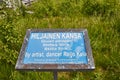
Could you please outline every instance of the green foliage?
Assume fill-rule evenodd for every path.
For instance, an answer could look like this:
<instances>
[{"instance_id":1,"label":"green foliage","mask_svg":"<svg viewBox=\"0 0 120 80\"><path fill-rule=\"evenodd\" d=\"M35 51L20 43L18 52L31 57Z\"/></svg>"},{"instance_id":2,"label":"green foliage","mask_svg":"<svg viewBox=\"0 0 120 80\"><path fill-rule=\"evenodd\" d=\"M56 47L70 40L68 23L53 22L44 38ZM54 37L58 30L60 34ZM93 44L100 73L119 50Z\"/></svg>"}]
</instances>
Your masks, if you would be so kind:
<instances>
[{"instance_id":1,"label":"green foliage","mask_svg":"<svg viewBox=\"0 0 120 80\"><path fill-rule=\"evenodd\" d=\"M1 59L5 60L9 63L12 63L14 66L17 56L18 52L20 48L20 41L19 41L21 37L17 31L15 29L14 25L7 23L2 25L1 24L0 31L1 36L0 34L1 39L0 39L2 44L1 47L1 51L0 49L1 53L5 53L4 54L0 54L1 58Z\"/></svg>"},{"instance_id":2,"label":"green foliage","mask_svg":"<svg viewBox=\"0 0 120 80\"><path fill-rule=\"evenodd\" d=\"M99 16L99 15L103 17L110 17L114 15L115 15L115 8L117 4L117 2L115 1L108 1L110 0L106 1L108 0L103 0L102 2L95 0L84 0L83 2L83 6L81 11L84 15L93 16L94 15Z\"/></svg>"},{"instance_id":3,"label":"green foliage","mask_svg":"<svg viewBox=\"0 0 120 80\"><path fill-rule=\"evenodd\" d=\"M54 16L57 16L56 12L56 8L54 7L54 3L53 3L50 1L49 1L44 0L40 1L36 3L33 4L32 9L34 10L34 14L33 15L38 18L42 18ZM31 8L32 7L28 8L31 9Z\"/></svg>"},{"instance_id":4,"label":"green foliage","mask_svg":"<svg viewBox=\"0 0 120 80\"><path fill-rule=\"evenodd\" d=\"M73 14L75 7L74 9L74 4L71 3L73 2L67 1L62 3L61 4L58 9L60 11L60 15L62 15L67 16Z\"/></svg>"},{"instance_id":5,"label":"green foliage","mask_svg":"<svg viewBox=\"0 0 120 80\"><path fill-rule=\"evenodd\" d=\"M21 48L20 42L21 44L21 35L17 30L17 26L14 25L14 21L18 20L17 19L16 14L17 16L16 12L15 12L12 10L6 8L4 11L5 13L4 12L5 17L4 17L2 21L1 19L0 26L0 38L1 36L0 41L1 46L0 51L0 56L1 56L0 60L3 60L7 62L7 63L11 63L12 65L16 65L15 64L17 57L17 56L19 52L20 46Z\"/></svg>"},{"instance_id":6,"label":"green foliage","mask_svg":"<svg viewBox=\"0 0 120 80\"><path fill-rule=\"evenodd\" d=\"M14 66L9 63L5 63L7 62L3 60L0 60L0 66L1 64L0 71L0 80L10 80L10 77L14 68Z\"/></svg>"},{"instance_id":7,"label":"green foliage","mask_svg":"<svg viewBox=\"0 0 120 80\"><path fill-rule=\"evenodd\" d=\"M5 7L0 10L0 15L5 15L1 18L0 16L0 65L1 65L0 70L0 80L53 80L53 74L50 72L34 72L18 71L14 70L15 65L21 45L22 45L23 38L27 29L32 28L41 28L39 29L47 28L45 29L52 28L56 28L69 29L74 28L78 29L80 28L84 28L88 29L91 45L95 62L96 68L94 71L90 72L73 72L59 73L59 79L57 80L120 80L120 50L119 51L120 45L120 15L119 16L120 3L116 0L62 0L58 1L50 0L41 0L37 2L35 2L31 5L27 7L23 6L20 9L20 13L19 10L15 11L11 9L5 8ZM30 11L34 12L32 14L26 13L26 11Z\"/></svg>"},{"instance_id":8,"label":"green foliage","mask_svg":"<svg viewBox=\"0 0 120 80\"><path fill-rule=\"evenodd\" d=\"M78 5L77 6L76 1L66 1L59 3L55 3L55 2L51 0L47 1L41 0L43 1L38 1L38 2L33 4L29 9L30 10L34 11L34 14L33 15L38 18L52 17L63 16L73 16L74 13L74 17L76 15L80 15L80 8L81 10L80 5ZM80 2L79 0L78 2Z\"/></svg>"},{"instance_id":9,"label":"green foliage","mask_svg":"<svg viewBox=\"0 0 120 80\"><path fill-rule=\"evenodd\" d=\"M13 74L9 77L11 77L11 80L23 80L21 79L25 80L23 79L28 80L35 80L33 79L38 80L53 80L53 76L52 73L48 72L19 72L21 71L17 72L19 71L15 71L11 73ZM18 75L19 75L19 76L18 77ZM24 76L23 77L23 75L24 75Z\"/></svg>"}]
</instances>

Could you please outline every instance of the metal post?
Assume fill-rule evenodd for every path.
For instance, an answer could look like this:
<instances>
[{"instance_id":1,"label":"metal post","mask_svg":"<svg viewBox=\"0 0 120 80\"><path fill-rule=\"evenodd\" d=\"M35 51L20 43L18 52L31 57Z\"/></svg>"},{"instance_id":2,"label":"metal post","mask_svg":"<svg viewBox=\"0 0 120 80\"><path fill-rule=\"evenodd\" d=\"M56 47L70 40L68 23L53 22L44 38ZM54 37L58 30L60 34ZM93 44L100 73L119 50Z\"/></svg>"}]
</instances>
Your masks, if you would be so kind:
<instances>
[{"instance_id":1,"label":"metal post","mask_svg":"<svg viewBox=\"0 0 120 80\"><path fill-rule=\"evenodd\" d=\"M57 71L55 71L53 72L54 80L58 80L57 76L58 77Z\"/></svg>"}]
</instances>

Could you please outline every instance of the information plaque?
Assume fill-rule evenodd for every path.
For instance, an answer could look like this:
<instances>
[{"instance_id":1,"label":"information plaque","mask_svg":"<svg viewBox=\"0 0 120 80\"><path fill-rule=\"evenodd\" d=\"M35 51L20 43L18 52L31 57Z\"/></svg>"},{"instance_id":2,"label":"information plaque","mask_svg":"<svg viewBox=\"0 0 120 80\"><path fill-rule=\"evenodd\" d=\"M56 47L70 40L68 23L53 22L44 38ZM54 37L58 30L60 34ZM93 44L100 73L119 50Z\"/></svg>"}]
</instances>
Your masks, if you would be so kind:
<instances>
[{"instance_id":1,"label":"information plaque","mask_svg":"<svg viewBox=\"0 0 120 80\"><path fill-rule=\"evenodd\" d=\"M79 30L74 29L68 30L58 29L52 30L28 29L25 37L24 40L16 65L16 69L21 70L31 70L48 71L69 71L86 70L91 70L95 69L94 62L92 55L92 53L88 36L87 30L85 29L77 29Z\"/></svg>"}]
</instances>

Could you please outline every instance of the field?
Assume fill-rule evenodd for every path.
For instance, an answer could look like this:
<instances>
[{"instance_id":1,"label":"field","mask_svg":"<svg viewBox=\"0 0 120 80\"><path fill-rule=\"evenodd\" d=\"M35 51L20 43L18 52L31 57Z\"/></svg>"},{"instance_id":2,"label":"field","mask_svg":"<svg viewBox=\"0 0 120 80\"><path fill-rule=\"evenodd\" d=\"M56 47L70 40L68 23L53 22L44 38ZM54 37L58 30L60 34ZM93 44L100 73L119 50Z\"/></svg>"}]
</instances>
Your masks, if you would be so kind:
<instances>
[{"instance_id":1,"label":"field","mask_svg":"<svg viewBox=\"0 0 120 80\"><path fill-rule=\"evenodd\" d=\"M35 72L29 71L31 72L23 71L16 71L15 69L15 65L20 51L25 34L27 29L33 29L31 28L40 29L77 29L86 28L88 31L89 36L93 54L94 59L96 67L94 71L84 72L59 72L58 75L58 80L120 80L120 1L118 0L57 0L38 0L40 1L34 2L29 6L25 7L24 5L20 6L15 10L12 9L6 8L4 4L0 7L0 80L53 80L53 76L52 72Z\"/></svg>"}]
</instances>

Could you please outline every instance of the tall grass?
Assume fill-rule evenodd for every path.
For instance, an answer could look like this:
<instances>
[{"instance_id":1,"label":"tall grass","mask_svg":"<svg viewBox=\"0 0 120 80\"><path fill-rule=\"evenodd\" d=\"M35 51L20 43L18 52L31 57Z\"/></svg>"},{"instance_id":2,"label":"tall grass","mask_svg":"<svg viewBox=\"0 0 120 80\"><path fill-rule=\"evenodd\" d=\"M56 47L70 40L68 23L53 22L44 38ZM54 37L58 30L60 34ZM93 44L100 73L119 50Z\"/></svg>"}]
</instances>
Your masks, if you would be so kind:
<instances>
[{"instance_id":1,"label":"tall grass","mask_svg":"<svg viewBox=\"0 0 120 80\"><path fill-rule=\"evenodd\" d=\"M71 29L76 28L76 29L80 28L84 28L88 29L88 31L90 39L92 49L96 68L94 71L90 72L59 72L59 80L119 80L120 78L120 49L119 51L120 45L120 14L120 10L119 12L120 6L120 2L117 0L65 0L57 1L51 0L41 0L37 2L35 2L31 5L27 7L23 7L21 8L22 12L18 14L19 13L10 9L1 9L0 12L1 10L0 16L5 14L0 20L0 66L1 64L0 71L0 80L53 80L53 74L50 72L36 72L16 71L14 68L22 43L25 34L27 29L32 28L38 28L42 29L44 28L49 29L47 28L54 29L52 28ZM26 11L33 11L33 14L26 13Z\"/></svg>"}]
</instances>

